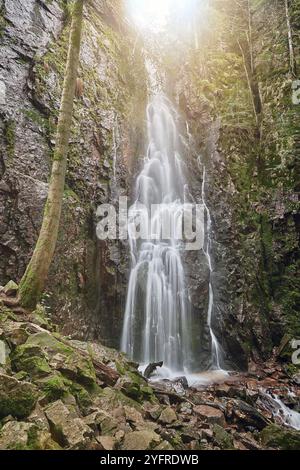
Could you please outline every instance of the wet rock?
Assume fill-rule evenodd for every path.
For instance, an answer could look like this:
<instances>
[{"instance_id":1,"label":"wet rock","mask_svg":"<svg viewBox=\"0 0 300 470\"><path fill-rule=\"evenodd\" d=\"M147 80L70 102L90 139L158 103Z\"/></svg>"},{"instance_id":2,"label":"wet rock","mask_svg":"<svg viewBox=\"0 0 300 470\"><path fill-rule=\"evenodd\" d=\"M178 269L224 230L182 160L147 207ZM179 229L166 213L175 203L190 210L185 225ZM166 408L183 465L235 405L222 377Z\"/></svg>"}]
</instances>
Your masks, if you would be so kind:
<instances>
[{"instance_id":1,"label":"wet rock","mask_svg":"<svg viewBox=\"0 0 300 470\"><path fill-rule=\"evenodd\" d=\"M83 420L78 417L74 410L70 410L60 399L50 405L45 409L45 413L50 425L50 429L54 440L55 440L63 447L67 447L71 449L83 449L87 444L92 435L92 429L86 425Z\"/></svg>"},{"instance_id":2,"label":"wet rock","mask_svg":"<svg viewBox=\"0 0 300 470\"><path fill-rule=\"evenodd\" d=\"M211 406L203 405L196 405L198 406L194 406L194 412L198 415L199 415L201 419L209 423L214 424L218 424L222 426L225 426L225 417L223 412L217 408Z\"/></svg>"},{"instance_id":3,"label":"wet rock","mask_svg":"<svg viewBox=\"0 0 300 470\"><path fill-rule=\"evenodd\" d=\"M220 426L216 423L213 427L213 437L215 441L220 448L224 450L229 450L234 448L233 439L231 435L221 426Z\"/></svg>"},{"instance_id":4,"label":"wet rock","mask_svg":"<svg viewBox=\"0 0 300 470\"><path fill-rule=\"evenodd\" d=\"M36 387L32 384L27 382L22 382L10 376L0 373L0 418L11 414L13 417L22 418L29 416L36 404L38 396Z\"/></svg>"},{"instance_id":5,"label":"wet rock","mask_svg":"<svg viewBox=\"0 0 300 470\"><path fill-rule=\"evenodd\" d=\"M281 450L300 450L300 431L297 431L279 427L279 426L273 424L266 427L260 434L260 439L263 445L268 447L277 448Z\"/></svg>"},{"instance_id":6,"label":"wet rock","mask_svg":"<svg viewBox=\"0 0 300 470\"><path fill-rule=\"evenodd\" d=\"M252 433L237 433L234 435L238 442L242 444L243 448L243 450L260 450L261 448L257 441L255 441L251 434Z\"/></svg>"},{"instance_id":7,"label":"wet rock","mask_svg":"<svg viewBox=\"0 0 300 470\"><path fill-rule=\"evenodd\" d=\"M136 431L127 434L124 439L123 446L122 445L123 450L151 450L159 444L161 440L159 435L154 432L148 431Z\"/></svg>"},{"instance_id":8,"label":"wet rock","mask_svg":"<svg viewBox=\"0 0 300 470\"><path fill-rule=\"evenodd\" d=\"M175 411L170 407L168 407L164 409L160 415L159 420L161 423L166 424L171 424L177 421L177 415Z\"/></svg>"}]
</instances>

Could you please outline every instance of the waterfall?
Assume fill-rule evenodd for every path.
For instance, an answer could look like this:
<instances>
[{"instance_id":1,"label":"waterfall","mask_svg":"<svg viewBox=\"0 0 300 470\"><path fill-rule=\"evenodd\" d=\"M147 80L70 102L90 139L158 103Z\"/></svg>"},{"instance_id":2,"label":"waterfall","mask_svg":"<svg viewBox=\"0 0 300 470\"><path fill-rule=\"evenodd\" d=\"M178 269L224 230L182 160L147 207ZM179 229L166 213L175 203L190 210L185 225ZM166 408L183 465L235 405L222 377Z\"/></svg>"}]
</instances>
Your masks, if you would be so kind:
<instances>
[{"instance_id":1,"label":"waterfall","mask_svg":"<svg viewBox=\"0 0 300 470\"><path fill-rule=\"evenodd\" d=\"M179 239L182 228L182 220L185 208L185 194L187 190L184 167L180 152L180 137L176 124L177 114L171 103L162 93L154 97L147 107L148 147L147 154L141 171L137 178L135 190L135 201L129 212L129 237L132 262L125 313L121 349L138 362L146 365L151 362L163 361L165 367L172 373L189 371L189 365L192 355L190 307L187 294L182 258L183 242ZM136 240L137 219L139 220L141 233L146 227L145 234L141 234L141 239ZM163 233L169 225L169 234Z\"/></svg>"},{"instance_id":2,"label":"waterfall","mask_svg":"<svg viewBox=\"0 0 300 470\"><path fill-rule=\"evenodd\" d=\"M207 236L206 248L204 248L204 252L207 259L208 264L210 272L209 289L209 300L207 318L207 322L211 338L212 359L212 363L211 367L218 370L222 368L221 366L222 358L222 351L212 327L212 323L214 307L214 294L212 280L212 275L213 271L211 257L211 218L210 211L207 205L206 200L205 188L206 184L206 169L204 165L201 165L201 159L199 156L198 163L199 167L203 166L202 198L205 209L207 218L207 226L206 230Z\"/></svg>"},{"instance_id":3,"label":"waterfall","mask_svg":"<svg viewBox=\"0 0 300 470\"><path fill-rule=\"evenodd\" d=\"M294 429L300 431L300 413L287 407L277 395L272 395L271 393L263 392L259 401L262 406L270 412L271 412L273 416L276 420L282 424Z\"/></svg>"}]
</instances>

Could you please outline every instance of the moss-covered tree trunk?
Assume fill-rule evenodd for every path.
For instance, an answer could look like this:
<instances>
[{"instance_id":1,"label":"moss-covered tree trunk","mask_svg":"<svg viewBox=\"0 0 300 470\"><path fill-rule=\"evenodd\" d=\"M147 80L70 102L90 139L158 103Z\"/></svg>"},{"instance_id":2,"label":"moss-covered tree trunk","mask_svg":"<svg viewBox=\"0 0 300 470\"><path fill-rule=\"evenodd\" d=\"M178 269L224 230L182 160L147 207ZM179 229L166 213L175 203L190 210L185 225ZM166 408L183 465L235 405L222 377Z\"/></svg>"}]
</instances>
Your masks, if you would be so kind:
<instances>
[{"instance_id":1,"label":"moss-covered tree trunk","mask_svg":"<svg viewBox=\"0 0 300 470\"><path fill-rule=\"evenodd\" d=\"M43 221L39 237L30 262L20 283L19 292L19 303L25 308L34 309L44 289L48 274L55 250L57 239L61 214L67 164L67 157L73 111L74 98L79 62L81 36L83 17L83 4L84 0L75 0L73 10L67 62L61 102L53 161L48 196L44 211Z\"/></svg>"}]
</instances>

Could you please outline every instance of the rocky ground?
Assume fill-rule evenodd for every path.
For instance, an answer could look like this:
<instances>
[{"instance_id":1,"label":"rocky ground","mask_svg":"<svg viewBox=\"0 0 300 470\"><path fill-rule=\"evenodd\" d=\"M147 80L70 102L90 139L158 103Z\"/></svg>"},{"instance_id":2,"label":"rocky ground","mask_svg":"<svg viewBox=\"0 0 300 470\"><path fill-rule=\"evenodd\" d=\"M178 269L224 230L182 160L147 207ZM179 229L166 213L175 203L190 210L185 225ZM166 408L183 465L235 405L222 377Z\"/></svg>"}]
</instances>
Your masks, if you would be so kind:
<instances>
[{"instance_id":1,"label":"rocky ground","mask_svg":"<svg viewBox=\"0 0 300 470\"><path fill-rule=\"evenodd\" d=\"M283 425L281 416L274 417L274 408L264 393L269 392L278 395L288 406L298 409L300 400L299 375L289 376L282 366L273 362L261 366L253 364L247 374L230 374L226 382L195 388L187 388L184 377L172 383L167 381L150 383L139 374L136 364L128 361L124 355L95 343L87 343L69 339L59 334L55 325L51 324L41 307L29 316L0 306L0 449L34 449L145 450L149 449L162 450L208 450L231 449L245 450L268 449L300 449L300 432Z\"/></svg>"}]
</instances>

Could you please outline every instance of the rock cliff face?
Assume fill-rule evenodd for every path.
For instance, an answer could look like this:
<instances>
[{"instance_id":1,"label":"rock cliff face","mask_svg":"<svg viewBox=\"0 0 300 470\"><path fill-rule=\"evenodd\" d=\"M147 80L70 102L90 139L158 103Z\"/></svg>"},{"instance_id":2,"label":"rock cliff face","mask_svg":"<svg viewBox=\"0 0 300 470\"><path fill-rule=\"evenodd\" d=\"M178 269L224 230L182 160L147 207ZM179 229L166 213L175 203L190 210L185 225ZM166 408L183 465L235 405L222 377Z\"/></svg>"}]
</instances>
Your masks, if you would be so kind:
<instances>
[{"instance_id":1,"label":"rock cliff face","mask_svg":"<svg viewBox=\"0 0 300 470\"><path fill-rule=\"evenodd\" d=\"M261 102L259 115L253 105L239 36L244 27L235 20L244 16L234 10L236 2L212 0L206 22L199 20L198 43L188 47L187 43L165 46L158 63L169 81L169 91L190 129L187 160L191 176L190 187L196 202L202 202L202 168L198 160L200 154L207 171L205 190L212 217L212 241L213 281L215 298L213 327L227 355L226 361L233 366L245 369L250 359L267 358L286 332L295 337L300 334L298 314L299 309L298 250L299 217L297 211L297 155L299 151L299 107L291 104L292 77L289 66L289 51L283 2L250 2L252 52L256 89ZM86 7L81 59L60 237L43 304L51 309L53 320L60 324L63 333L80 338L99 338L106 344L118 348L125 302L129 263L126 242L98 242L95 234L97 205L117 201L119 195L129 195L137 157L143 153L144 117L147 94L147 79L140 40L126 20L122 1L95 0ZM70 14L67 1L0 0L0 247L0 285L22 276L38 235L47 188L67 48ZM200 368L208 366L210 353L209 335L206 327L209 271L204 254L190 252L185 259L190 294L196 321L193 341L201 356ZM295 57L299 61L299 37L297 33L299 0L291 5L290 17L294 33Z\"/></svg>"},{"instance_id":2,"label":"rock cliff face","mask_svg":"<svg viewBox=\"0 0 300 470\"><path fill-rule=\"evenodd\" d=\"M103 341L109 340L117 348L122 320L121 316L126 290L127 268L127 251L125 245L118 242L101 242L96 240L96 207L102 203L116 202L119 195L129 193L128 186L134 155L138 155L142 140L139 136L143 118L146 89L143 64L139 46L125 21L121 2L104 2L99 0L86 7L81 56L81 65L69 157L69 163L60 236L44 302L52 307L56 321L63 325L63 332L81 337L101 337ZM24 2L6 0L1 2L0 117L0 168L1 174L0 193L1 201L0 284L4 285L10 279L20 279L28 262L38 234L47 191L47 184L55 135L55 129L67 51L70 22L68 2L31 0Z\"/></svg>"},{"instance_id":3,"label":"rock cliff face","mask_svg":"<svg viewBox=\"0 0 300 470\"><path fill-rule=\"evenodd\" d=\"M220 2L210 1L205 24L199 20L198 45L193 44L185 55L186 59L179 64L175 55L168 62L170 82L170 89L188 123L194 142L190 154L190 166L196 176L191 188L197 200L201 201L202 176L196 160L200 154L207 171L206 193L212 217L212 238L213 280L215 295L214 329L228 354L229 361L244 369L250 357L267 358L274 345L278 345L284 333L288 332L294 337L299 336L299 283L296 276L299 271L299 213L297 205L299 185L296 177L299 153L299 129L297 125L300 113L300 106L292 104L292 85L295 78L291 72L284 2L250 2L250 12L243 9L248 2L237 3L232 1ZM256 96L251 95L246 71L247 61L241 50L242 31L247 30L249 19L251 23L251 47L254 75L253 79L257 85ZM203 283L203 270L197 269L196 277L192 266L193 302L204 322L205 318L197 302L207 287L207 281ZM299 38L297 26L299 18L299 2L294 2L289 11L292 26L296 61L299 68ZM207 334L203 324L201 342L207 350ZM253 110L253 99L260 100L259 114Z\"/></svg>"}]
</instances>

